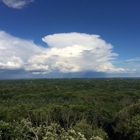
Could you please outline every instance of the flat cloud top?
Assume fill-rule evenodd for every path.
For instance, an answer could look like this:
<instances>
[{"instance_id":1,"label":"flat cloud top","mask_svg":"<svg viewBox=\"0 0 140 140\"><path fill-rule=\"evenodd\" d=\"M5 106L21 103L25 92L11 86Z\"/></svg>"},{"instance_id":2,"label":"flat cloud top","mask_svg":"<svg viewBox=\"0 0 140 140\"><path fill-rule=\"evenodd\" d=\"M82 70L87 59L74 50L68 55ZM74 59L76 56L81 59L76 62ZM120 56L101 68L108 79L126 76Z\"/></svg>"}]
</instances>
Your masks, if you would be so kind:
<instances>
[{"instance_id":1,"label":"flat cloud top","mask_svg":"<svg viewBox=\"0 0 140 140\"><path fill-rule=\"evenodd\" d=\"M48 44L48 47L46 48L36 45L33 41L21 39L17 37L15 37L3 31L0 31L0 71L9 70L19 70L34 74L44 74L57 71L62 73L77 72L87 71L102 72L121 72L126 71L122 68L115 68L111 62L112 59L118 55L112 51L113 47L112 45L107 43L103 40L97 35L93 35L82 33L64 33L56 34L45 36L45 37L41 39Z\"/></svg>"},{"instance_id":2,"label":"flat cloud top","mask_svg":"<svg viewBox=\"0 0 140 140\"><path fill-rule=\"evenodd\" d=\"M34 2L34 0L2 0L3 3L9 7L12 8L18 9L22 9L24 7L28 4L32 2Z\"/></svg>"}]
</instances>

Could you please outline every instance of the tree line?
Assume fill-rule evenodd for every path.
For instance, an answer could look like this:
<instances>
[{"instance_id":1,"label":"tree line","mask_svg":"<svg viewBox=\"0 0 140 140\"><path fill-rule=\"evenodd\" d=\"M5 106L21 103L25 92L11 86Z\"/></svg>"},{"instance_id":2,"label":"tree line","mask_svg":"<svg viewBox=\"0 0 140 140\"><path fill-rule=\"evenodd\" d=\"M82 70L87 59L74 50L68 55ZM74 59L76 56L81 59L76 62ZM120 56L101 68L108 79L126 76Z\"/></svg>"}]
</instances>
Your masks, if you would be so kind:
<instances>
[{"instance_id":1,"label":"tree line","mask_svg":"<svg viewBox=\"0 0 140 140\"><path fill-rule=\"evenodd\" d=\"M1 80L0 83L0 140L13 140L20 139L27 140L29 139L34 140L43 139L70 140L75 139L80 140L84 139L91 140L125 140L123 139L132 140L139 140L140 138L140 93L140 79L111 78L106 79L39 79L17 80Z\"/></svg>"}]
</instances>

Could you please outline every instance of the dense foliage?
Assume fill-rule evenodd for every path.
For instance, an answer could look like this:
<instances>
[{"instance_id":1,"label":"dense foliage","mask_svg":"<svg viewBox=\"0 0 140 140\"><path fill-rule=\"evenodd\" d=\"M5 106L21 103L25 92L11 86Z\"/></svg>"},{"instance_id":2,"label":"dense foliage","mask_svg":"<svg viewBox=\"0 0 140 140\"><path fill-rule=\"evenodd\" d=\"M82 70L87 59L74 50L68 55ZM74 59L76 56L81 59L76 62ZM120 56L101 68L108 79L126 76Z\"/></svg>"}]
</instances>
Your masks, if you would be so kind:
<instances>
[{"instance_id":1,"label":"dense foliage","mask_svg":"<svg viewBox=\"0 0 140 140\"><path fill-rule=\"evenodd\" d=\"M140 79L123 79L117 78L119 79L39 79L17 80L1 80L0 83L0 140L31 140L54 140L87 140L125 140L123 139L132 140L140 140Z\"/></svg>"}]
</instances>

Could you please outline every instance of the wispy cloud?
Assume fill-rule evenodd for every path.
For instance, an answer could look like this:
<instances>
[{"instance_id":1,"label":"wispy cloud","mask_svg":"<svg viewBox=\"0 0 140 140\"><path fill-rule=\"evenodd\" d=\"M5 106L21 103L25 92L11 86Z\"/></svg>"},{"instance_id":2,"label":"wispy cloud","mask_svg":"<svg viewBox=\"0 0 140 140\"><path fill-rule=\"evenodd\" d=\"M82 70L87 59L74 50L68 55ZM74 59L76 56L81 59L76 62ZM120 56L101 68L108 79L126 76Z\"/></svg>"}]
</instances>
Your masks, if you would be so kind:
<instances>
[{"instance_id":1,"label":"wispy cloud","mask_svg":"<svg viewBox=\"0 0 140 140\"><path fill-rule=\"evenodd\" d=\"M113 46L107 43L103 40L97 35L93 35L81 33L64 33L56 34L45 36L42 40L47 43L48 47L46 48L36 45L33 41L21 39L13 36L3 31L0 31L0 72L9 71L16 71L18 70L22 72L36 74L43 74L59 72L62 73L70 73L88 71L99 72L114 73L125 72L124 68L117 68L110 62L118 55L112 51Z\"/></svg>"},{"instance_id":2,"label":"wispy cloud","mask_svg":"<svg viewBox=\"0 0 140 140\"><path fill-rule=\"evenodd\" d=\"M131 62L133 62L140 61L140 57L135 57L137 58L134 58L126 60L126 61Z\"/></svg>"},{"instance_id":3,"label":"wispy cloud","mask_svg":"<svg viewBox=\"0 0 140 140\"><path fill-rule=\"evenodd\" d=\"M126 60L126 63L128 63L129 67L133 67L132 68L137 70L140 69L140 57L135 57L137 58L133 58Z\"/></svg>"},{"instance_id":4,"label":"wispy cloud","mask_svg":"<svg viewBox=\"0 0 140 140\"><path fill-rule=\"evenodd\" d=\"M2 2L6 5L11 8L20 9L24 8L25 6L32 2L34 2L34 0L2 0Z\"/></svg>"}]
</instances>

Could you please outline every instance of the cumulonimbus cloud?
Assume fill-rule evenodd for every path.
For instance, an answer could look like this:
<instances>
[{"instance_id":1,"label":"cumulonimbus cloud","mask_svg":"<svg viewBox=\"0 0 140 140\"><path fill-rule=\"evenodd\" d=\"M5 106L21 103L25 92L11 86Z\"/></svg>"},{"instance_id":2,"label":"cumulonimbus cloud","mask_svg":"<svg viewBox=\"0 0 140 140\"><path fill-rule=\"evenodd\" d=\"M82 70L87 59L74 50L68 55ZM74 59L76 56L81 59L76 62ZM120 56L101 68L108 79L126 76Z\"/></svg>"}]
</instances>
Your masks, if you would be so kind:
<instances>
[{"instance_id":1,"label":"cumulonimbus cloud","mask_svg":"<svg viewBox=\"0 0 140 140\"><path fill-rule=\"evenodd\" d=\"M24 7L28 4L32 2L34 2L34 0L2 0L3 3L9 7L12 8L18 9L22 9Z\"/></svg>"},{"instance_id":2,"label":"cumulonimbus cloud","mask_svg":"<svg viewBox=\"0 0 140 140\"><path fill-rule=\"evenodd\" d=\"M112 59L118 55L112 51L113 47L112 45L107 43L103 40L97 35L93 35L82 33L64 33L49 35L48 35L41 39L49 45L45 48L41 46L36 45L33 41L21 39L17 37L15 37L3 31L0 31L0 71L9 70L23 70L21 71L29 72L35 74L42 74L55 72L55 71L63 73L76 72L88 71L101 72L120 72L125 70L122 68L115 68L111 62Z\"/></svg>"}]
</instances>

